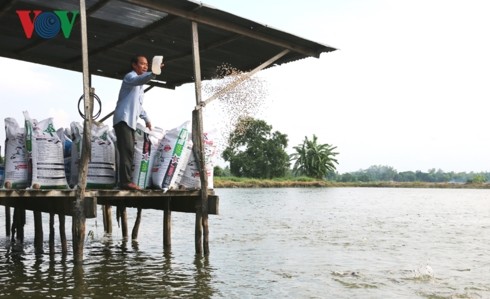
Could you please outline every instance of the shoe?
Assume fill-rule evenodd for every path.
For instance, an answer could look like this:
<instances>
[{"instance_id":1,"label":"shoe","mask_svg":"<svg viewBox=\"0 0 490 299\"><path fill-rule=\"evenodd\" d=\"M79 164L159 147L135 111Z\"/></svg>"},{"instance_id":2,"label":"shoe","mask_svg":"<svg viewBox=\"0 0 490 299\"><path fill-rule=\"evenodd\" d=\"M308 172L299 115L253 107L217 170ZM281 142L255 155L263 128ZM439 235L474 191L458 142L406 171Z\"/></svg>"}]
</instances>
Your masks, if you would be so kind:
<instances>
[{"instance_id":1,"label":"shoe","mask_svg":"<svg viewBox=\"0 0 490 299\"><path fill-rule=\"evenodd\" d=\"M126 190L135 190L139 191L143 189L141 188L137 185L131 182L131 183L126 184L121 187L121 189Z\"/></svg>"}]
</instances>

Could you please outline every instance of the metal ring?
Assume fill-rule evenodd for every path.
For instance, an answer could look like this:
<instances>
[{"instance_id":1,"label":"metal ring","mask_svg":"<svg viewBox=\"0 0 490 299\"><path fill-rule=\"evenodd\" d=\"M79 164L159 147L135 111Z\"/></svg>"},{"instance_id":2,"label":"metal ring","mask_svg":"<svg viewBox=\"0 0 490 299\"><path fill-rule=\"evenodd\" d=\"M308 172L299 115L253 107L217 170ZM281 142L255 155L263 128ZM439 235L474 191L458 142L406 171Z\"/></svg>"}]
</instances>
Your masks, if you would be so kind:
<instances>
[{"instance_id":1,"label":"metal ring","mask_svg":"<svg viewBox=\"0 0 490 299\"><path fill-rule=\"evenodd\" d=\"M94 93L89 94L99 103L99 108L98 112L94 115L93 114L92 120L96 120L100 115L101 114L102 106L100 98ZM85 114L84 114L80 108L80 104L84 98L84 94L81 94L83 95L79 98L78 105L78 110L81 117L85 120L86 120Z\"/></svg>"}]
</instances>

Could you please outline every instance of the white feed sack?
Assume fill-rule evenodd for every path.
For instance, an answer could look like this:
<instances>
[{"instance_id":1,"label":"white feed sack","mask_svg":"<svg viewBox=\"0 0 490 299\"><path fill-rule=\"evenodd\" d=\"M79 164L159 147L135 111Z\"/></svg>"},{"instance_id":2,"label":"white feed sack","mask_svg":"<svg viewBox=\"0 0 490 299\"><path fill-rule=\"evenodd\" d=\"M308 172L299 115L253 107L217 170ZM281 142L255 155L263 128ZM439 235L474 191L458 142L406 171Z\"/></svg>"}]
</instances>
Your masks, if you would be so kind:
<instances>
[{"instance_id":1,"label":"white feed sack","mask_svg":"<svg viewBox=\"0 0 490 299\"><path fill-rule=\"evenodd\" d=\"M190 122L188 121L182 125L167 132L163 138L159 143L152 168L152 186L162 189L166 192L175 182L177 178L177 173L187 164L185 152L186 144L188 140Z\"/></svg>"},{"instance_id":2,"label":"white feed sack","mask_svg":"<svg viewBox=\"0 0 490 299\"><path fill-rule=\"evenodd\" d=\"M71 150L72 142L71 138L68 134L66 129L62 128L61 128L57 130L57 134L61 141L63 145L63 153L64 161L65 173L66 177L69 181L71 174Z\"/></svg>"},{"instance_id":3,"label":"white feed sack","mask_svg":"<svg viewBox=\"0 0 490 299\"><path fill-rule=\"evenodd\" d=\"M169 190L181 189L185 189L184 188L181 184L181 180L184 178L186 169L188 164L188 162L185 164L181 166L183 167L179 167L179 171L174 175L176 176L172 183L169 187ZM193 156L192 150L193 148L193 144L191 136L189 135L188 139L184 148L182 155L182 160L185 161L189 161Z\"/></svg>"},{"instance_id":4,"label":"white feed sack","mask_svg":"<svg viewBox=\"0 0 490 299\"><path fill-rule=\"evenodd\" d=\"M208 189L214 189L214 184L213 182L214 178L214 167L216 156L217 151L217 147L214 136L215 136L215 131L208 133L203 133L204 152L205 160L205 164L207 175L208 185ZM200 173L199 166L195 158L194 154L191 154L187 164L183 175L179 182L179 187L182 189L187 189L191 190L200 189L201 187Z\"/></svg>"},{"instance_id":5,"label":"white feed sack","mask_svg":"<svg viewBox=\"0 0 490 299\"><path fill-rule=\"evenodd\" d=\"M6 118L5 121L6 138L5 143L5 154L4 159L5 163L4 176L4 186L8 189L24 189L29 186L28 177L28 163L25 145L25 130L19 126L16 120L12 118Z\"/></svg>"},{"instance_id":6,"label":"white feed sack","mask_svg":"<svg viewBox=\"0 0 490 299\"><path fill-rule=\"evenodd\" d=\"M87 182L87 188L92 189L111 189L115 187L116 179L115 169L116 165L115 148L115 144L113 135L109 126L105 125L98 125L93 123L91 133L91 159L88 165ZM83 128L81 124L77 122L72 122L70 126L73 138L71 150L71 171L70 184L74 186L78 184L78 178L79 166L83 144Z\"/></svg>"},{"instance_id":7,"label":"white feed sack","mask_svg":"<svg viewBox=\"0 0 490 299\"><path fill-rule=\"evenodd\" d=\"M164 134L163 130L157 127L150 131L149 129L145 128L142 124L138 123L135 133L135 146L133 164L132 182L142 188L146 188L151 186L151 169L158 146L159 141L163 138Z\"/></svg>"},{"instance_id":8,"label":"white feed sack","mask_svg":"<svg viewBox=\"0 0 490 299\"><path fill-rule=\"evenodd\" d=\"M32 189L63 189L68 188L65 172L63 153L63 145L60 139L56 133L52 117L39 122L34 119L31 119L27 111L24 111L25 121L25 142L28 160L29 182Z\"/></svg>"}]
</instances>

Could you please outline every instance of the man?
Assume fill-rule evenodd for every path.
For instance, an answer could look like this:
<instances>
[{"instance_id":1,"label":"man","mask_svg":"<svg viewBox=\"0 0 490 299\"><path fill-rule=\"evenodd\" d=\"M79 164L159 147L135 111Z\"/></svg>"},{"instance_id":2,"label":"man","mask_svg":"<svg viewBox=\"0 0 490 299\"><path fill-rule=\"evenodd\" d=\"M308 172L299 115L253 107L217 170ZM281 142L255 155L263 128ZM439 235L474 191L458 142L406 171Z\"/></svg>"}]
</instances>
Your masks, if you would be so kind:
<instances>
[{"instance_id":1,"label":"man","mask_svg":"<svg viewBox=\"0 0 490 299\"><path fill-rule=\"evenodd\" d=\"M113 123L117 140L117 146L119 154L119 176L120 188L126 190L140 190L142 189L131 181L133 165L135 138L135 133L138 117L142 118L145 122L147 128L152 129L151 122L143 107L144 90L143 85L156 77L152 72L148 72L148 62L145 56L139 55L131 58L131 70L123 79L117 103L113 117ZM162 63L161 68L164 68Z\"/></svg>"}]
</instances>

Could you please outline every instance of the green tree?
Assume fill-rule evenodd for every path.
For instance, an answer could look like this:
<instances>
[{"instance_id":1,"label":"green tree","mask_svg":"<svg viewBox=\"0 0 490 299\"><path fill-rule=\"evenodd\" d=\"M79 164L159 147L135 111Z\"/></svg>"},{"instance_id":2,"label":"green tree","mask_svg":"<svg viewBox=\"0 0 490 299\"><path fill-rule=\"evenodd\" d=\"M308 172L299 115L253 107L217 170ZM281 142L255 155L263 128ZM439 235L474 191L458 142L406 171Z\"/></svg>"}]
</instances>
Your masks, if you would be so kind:
<instances>
[{"instance_id":1,"label":"green tree","mask_svg":"<svg viewBox=\"0 0 490 299\"><path fill-rule=\"evenodd\" d=\"M287 135L283 134L278 131L272 132L272 127L262 120L255 119L251 117L244 117L239 119L234 131L230 135L227 148L223 152L222 156L224 160L230 162L230 171L232 175L239 177L264 178L284 177L290 165L289 161L289 157L285 150L287 146L288 140Z\"/></svg>"},{"instance_id":2,"label":"green tree","mask_svg":"<svg viewBox=\"0 0 490 299\"><path fill-rule=\"evenodd\" d=\"M223 169L222 167L218 166L214 166L213 170L214 176L219 177L225 177L230 175L230 170L228 166L227 166Z\"/></svg>"},{"instance_id":3,"label":"green tree","mask_svg":"<svg viewBox=\"0 0 490 299\"><path fill-rule=\"evenodd\" d=\"M416 180L416 176L415 172L411 171L403 171L405 172L400 172L395 176L394 180L398 182L415 182Z\"/></svg>"},{"instance_id":4,"label":"green tree","mask_svg":"<svg viewBox=\"0 0 490 299\"><path fill-rule=\"evenodd\" d=\"M487 181L486 177L483 173L479 173L474 175L466 181L468 182L466 183L471 183L482 184L486 182Z\"/></svg>"},{"instance_id":5,"label":"green tree","mask_svg":"<svg viewBox=\"0 0 490 299\"><path fill-rule=\"evenodd\" d=\"M370 166L365 172L369 175L370 181L390 181L394 180L395 176L397 175L397 171L392 167L388 166L376 165L372 165L374 166Z\"/></svg>"},{"instance_id":6,"label":"green tree","mask_svg":"<svg viewBox=\"0 0 490 299\"><path fill-rule=\"evenodd\" d=\"M303 175L319 179L325 178L327 174L336 170L335 164L339 164L335 157L338 153L333 151L337 148L328 144L318 144L318 140L316 135L313 135L312 140L310 140L306 136L303 143L293 148L296 152L290 155L291 160L296 160L293 167L293 173L296 175Z\"/></svg>"}]
</instances>

